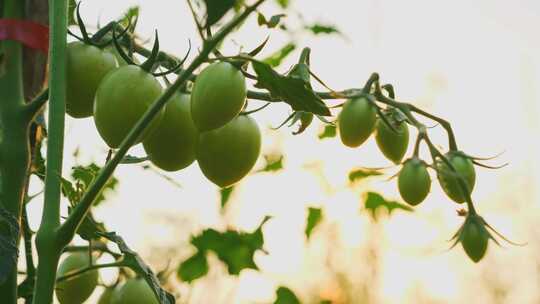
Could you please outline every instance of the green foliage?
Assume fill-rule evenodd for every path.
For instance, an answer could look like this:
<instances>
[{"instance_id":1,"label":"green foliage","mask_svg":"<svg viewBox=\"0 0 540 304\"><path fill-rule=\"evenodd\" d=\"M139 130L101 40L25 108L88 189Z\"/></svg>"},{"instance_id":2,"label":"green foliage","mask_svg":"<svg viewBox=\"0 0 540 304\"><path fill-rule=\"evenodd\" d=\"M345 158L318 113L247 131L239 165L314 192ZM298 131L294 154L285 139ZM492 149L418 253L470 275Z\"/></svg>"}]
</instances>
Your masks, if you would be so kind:
<instances>
[{"instance_id":1,"label":"green foliage","mask_svg":"<svg viewBox=\"0 0 540 304\"><path fill-rule=\"evenodd\" d=\"M272 67L276 67L280 65L285 58L293 52L296 48L296 44L292 42L289 42L278 50L269 56L262 60L265 64L266 63Z\"/></svg>"},{"instance_id":2,"label":"green foliage","mask_svg":"<svg viewBox=\"0 0 540 304\"><path fill-rule=\"evenodd\" d=\"M284 9L288 7L290 3L290 0L275 0L278 5L282 8Z\"/></svg>"},{"instance_id":3,"label":"green foliage","mask_svg":"<svg viewBox=\"0 0 540 304\"><path fill-rule=\"evenodd\" d=\"M296 295L295 295L293 291L286 287L280 286L276 291L276 299L274 303L275 304L300 304L300 302Z\"/></svg>"},{"instance_id":4,"label":"green foliage","mask_svg":"<svg viewBox=\"0 0 540 304\"><path fill-rule=\"evenodd\" d=\"M308 210L307 223L305 230L305 234L307 238L308 239L309 239L315 227L322 221L323 217L322 209L310 207Z\"/></svg>"},{"instance_id":5,"label":"green foliage","mask_svg":"<svg viewBox=\"0 0 540 304\"><path fill-rule=\"evenodd\" d=\"M98 175L101 169L102 168L94 163L89 164L91 165L83 166L77 166L73 167L71 175L77 185L83 193L86 191ZM109 190L114 190L118 184L118 180L113 176L107 182L100 193L96 198L93 205L98 205L105 200L103 192Z\"/></svg>"},{"instance_id":6,"label":"green foliage","mask_svg":"<svg viewBox=\"0 0 540 304\"><path fill-rule=\"evenodd\" d=\"M221 207L223 209L229 201L232 193L234 189L234 186L229 186L231 187L221 188L220 189Z\"/></svg>"},{"instance_id":7,"label":"green foliage","mask_svg":"<svg viewBox=\"0 0 540 304\"><path fill-rule=\"evenodd\" d=\"M306 81L297 77L290 76L284 76L279 74L271 68L271 66L265 63L253 60L252 63L258 78L257 82L255 86L259 88L263 88L269 91L273 98L282 100L287 103L296 111L305 111L324 116L330 116L331 114L328 108L318 95L315 94Z\"/></svg>"},{"instance_id":8,"label":"green foliage","mask_svg":"<svg viewBox=\"0 0 540 304\"><path fill-rule=\"evenodd\" d=\"M341 34L340 30L335 27L335 26L316 23L316 24L311 25L304 27L311 32L316 35L325 34Z\"/></svg>"},{"instance_id":9,"label":"green foliage","mask_svg":"<svg viewBox=\"0 0 540 304\"><path fill-rule=\"evenodd\" d=\"M387 200L379 194L374 192L368 192L367 195L364 206L366 210L370 211L372 216L374 220L377 220L377 211L382 208L386 209L389 216L395 210L401 210L411 212L414 210L412 208L404 204L395 201L391 201Z\"/></svg>"},{"instance_id":10,"label":"green foliage","mask_svg":"<svg viewBox=\"0 0 540 304\"><path fill-rule=\"evenodd\" d=\"M335 125L331 124L327 124L322 131L322 132L319 133L318 136L319 139L332 138L336 137L337 133L337 130Z\"/></svg>"},{"instance_id":11,"label":"green foliage","mask_svg":"<svg viewBox=\"0 0 540 304\"><path fill-rule=\"evenodd\" d=\"M194 280L204 276L207 274L209 269L207 260L205 255L202 251L197 253L182 263L178 269L177 274L179 279L186 282L190 283Z\"/></svg>"},{"instance_id":12,"label":"green foliage","mask_svg":"<svg viewBox=\"0 0 540 304\"><path fill-rule=\"evenodd\" d=\"M207 17L206 19L206 23L205 27L209 27L217 22L231 9L235 6L235 0L204 0L207 9L206 12Z\"/></svg>"},{"instance_id":13,"label":"green foliage","mask_svg":"<svg viewBox=\"0 0 540 304\"><path fill-rule=\"evenodd\" d=\"M353 183L358 182L365 179L369 177L378 176L384 174L377 170L371 169L359 168L351 171L350 171L348 176L349 182Z\"/></svg>"},{"instance_id":14,"label":"green foliage","mask_svg":"<svg viewBox=\"0 0 540 304\"><path fill-rule=\"evenodd\" d=\"M265 26L271 29L272 28L274 28L280 24L281 18L285 17L287 15L283 14L280 14L274 15L269 19L267 20L265 16L259 12L257 21L260 26Z\"/></svg>"},{"instance_id":15,"label":"green foliage","mask_svg":"<svg viewBox=\"0 0 540 304\"><path fill-rule=\"evenodd\" d=\"M283 169L283 162L284 156L281 154L277 155L264 155L264 156L266 163L265 167L259 170L259 172L274 172L279 171Z\"/></svg>"}]
</instances>

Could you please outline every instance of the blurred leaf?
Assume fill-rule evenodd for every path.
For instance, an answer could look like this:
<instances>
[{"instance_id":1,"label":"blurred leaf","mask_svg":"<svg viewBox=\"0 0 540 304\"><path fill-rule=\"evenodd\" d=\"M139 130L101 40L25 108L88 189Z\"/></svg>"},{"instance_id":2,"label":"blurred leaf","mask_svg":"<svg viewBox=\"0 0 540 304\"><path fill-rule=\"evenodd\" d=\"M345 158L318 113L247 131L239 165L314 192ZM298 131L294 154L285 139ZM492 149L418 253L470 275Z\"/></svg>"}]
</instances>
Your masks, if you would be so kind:
<instances>
[{"instance_id":1,"label":"blurred leaf","mask_svg":"<svg viewBox=\"0 0 540 304\"><path fill-rule=\"evenodd\" d=\"M283 162L284 156L280 154L279 156L264 155L265 161L266 159L266 166L257 172L275 172L283 169Z\"/></svg>"},{"instance_id":2,"label":"blurred leaf","mask_svg":"<svg viewBox=\"0 0 540 304\"><path fill-rule=\"evenodd\" d=\"M87 166L77 166L73 167L71 175L77 185L80 185L80 191L85 192L89 187L100 172L101 168L94 163ZM119 182L113 175L105 184L99 195L95 198L94 205L99 205L105 198L103 192L110 190L114 190Z\"/></svg>"},{"instance_id":3,"label":"blurred leaf","mask_svg":"<svg viewBox=\"0 0 540 304\"><path fill-rule=\"evenodd\" d=\"M374 220L378 219L376 217L376 213L379 208L385 208L388 212L389 216L395 210L403 210L408 212L412 212L414 208L412 208L407 205L394 201L389 201L384 198L379 194L374 192L368 192L367 197L365 201L365 206L366 210L370 211Z\"/></svg>"},{"instance_id":4,"label":"blurred leaf","mask_svg":"<svg viewBox=\"0 0 540 304\"><path fill-rule=\"evenodd\" d=\"M258 20L258 25L263 26L263 25L266 26L271 29L274 28L280 24L281 18L285 17L286 16L285 14L281 14L273 15L268 21L266 18L263 14L259 13L258 12L258 17L257 22Z\"/></svg>"},{"instance_id":5,"label":"blurred leaf","mask_svg":"<svg viewBox=\"0 0 540 304\"><path fill-rule=\"evenodd\" d=\"M123 164L136 164L144 162L148 160L149 160L148 156L142 157L138 157L130 155L126 155L121 161L120 163Z\"/></svg>"},{"instance_id":6,"label":"blurred leaf","mask_svg":"<svg viewBox=\"0 0 540 304\"><path fill-rule=\"evenodd\" d=\"M221 207L222 209L225 208L226 204L227 204L234 189L234 186L230 186L232 187L222 188L220 189L221 203Z\"/></svg>"},{"instance_id":7,"label":"blurred leaf","mask_svg":"<svg viewBox=\"0 0 540 304\"><path fill-rule=\"evenodd\" d=\"M349 172L349 174L348 178L351 183L357 182L369 177L374 176L379 176L383 174L379 171L371 169L359 168L360 169L355 169Z\"/></svg>"},{"instance_id":8,"label":"blurred leaf","mask_svg":"<svg viewBox=\"0 0 540 304\"><path fill-rule=\"evenodd\" d=\"M276 0L277 4L283 8L287 8L289 6L290 2L289 0Z\"/></svg>"},{"instance_id":9,"label":"blurred leaf","mask_svg":"<svg viewBox=\"0 0 540 304\"><path fill-rule=\"evenodd\" d=\"M62 193L68 200L72 205L74 205L80 200L82 193L76 189L70 181L64 178L61 178L61 189Z\"/></svg>"},{"instance_id":10,"label":"blurred leaf","mask_svg":"<svg viewBox=\"0 0 540 304\"><path fill-rule=\"evenodd\" d=\"M231 9L235 6L235 0L204 0L207 10L206 9L207 14L206 23L205 27L209 27L217 22Z\"/></svg>"},{"instance_id":11,"label":"blurred leaf","mask_svg":"<svg viewBox=\"0 0 540 304\"><path fill-rule=\"evenodd\" d=\"M329 300L322 300L318 303L321 304L331 304L333 303Z\"/></svg>"},{"instance_id":12,"label":"blurred leaf","mask_svg":"<svg viewBox=\"0 0 540 304\"><path fill-rule=\"evenodd\" d=\"M257 61L252 61L253 67L258 76L258 80L255 86L259 88L263 88L268 90L274 99L280 99L289 104L294 111L305 111L324 116L330 116L331 114L328 108L320 98L320 97L316 95L310 87L309 83L297 77L280 75L271 68L268 64Z\"/></svg>"},{"instance_id":13,"label":"blurred leaf","mask_svg":"<svg viewBox=\"0 0 540 304\"><path fill-rule=\"evenodd\" d=\"M335 137L337 133L336 130L337 130L335 125L331 125L327 124L321 133L319 133L318 138L320 139L331 138Z\"/></svg>"},{"instance_id":14,"label":"blurred leaf","mask_svg":"<svg viewBox=\"0 0 540 304\"><path fill-rule=\"evenodd\" d=\"M276 300L273 304L300 304L300 302L296 295L295 295L293 291L286 287L280 286L276 291Z\"/></svg>"},{"instance_id":15,"label":"blurred leaf","mask_svg":"<svg viewBox=\"0 0 540 304\"><path fill-rule=\"evenodd\" d=\"M306 237L309 239L312 232L315 227L321 222L322 218L322 211L320 208L316 208L310 207L308 211L307 223L305 231Z\"/></svg>"},{"instance_id":16,"label":"blurred leaf","mask_svg":"<svg viewBox=\"0 0 540 304\"><path fill-rule=\"evenodd\" d=\"M196 247L198 251L195 255L200 254L204 254L208 251L212 251L217 255L219 259L227 265L229 274L238 275L242 269L258 269L253 260L253 255L257 250L261 250L264 243L262 232L262 227L270 217L266 217L255 231L251 233L247 233L230 230L223 232L219 232L213 229L206 229L199 235L192 238L191 243Z\"/></svg>"},{"instance_id":17,"label":"blurred leaf","mask_svg":"<svg viewBox=\"0 0 540 304\"><path fill-rule=\"evenodd\" d=\"M75 0L69 0L68 3L68 26L71 25L75 25L77 24L75 18L75 11L77 4Z\"/></svg>"},{"instance_id":18,"label":"blurred leaf","mask_svg":"<svg viewBox=\"0 0 540 304\"><path fill-rule=\"evenodd\" d=\"M280 49L268 57L262 60L266 63L268 64L272 67L276 67L280 65L284 59L296 49L296 47L295 43L290 42L284 46Z\"/></svg>"},{"instance_id":19,"label":"blurred leaf","mask_svg":"<svg viewBox=\"0 0 540 304\"><path fill-rule=\"evenodd\" d=\"M78 228L76 232L81 238L88 241L90 240L101 239L101 234L106 232L105 226L102 222L98 222L94 219L93 215L90 210L87 214L81 224Z\"/></svg>"},{"instance_id":20,"label":"blurred leaf","mask_svg":"<svg viewBox=\"0 0 540 304\"><path fill-rule=\"evenodd\" d=\"M306 26L306 29L310 31L314 34L316 35L323 34L341 34L341 32L334 26L330 25L316 24L312 24L314 25Z\"/></svg>"},{"instance_id":21,"label":"blurred leaf","mask_svg":"<svg viewBox=\"0 0 540 304\"><path fill-rule=\"evenodd\" d=\"M123 263L132 270L145 279L145 280L157 296L161 304L175 304L175 297L161 287L159 281L154 273L151 269L140 257L136 252L130 249L122 238L114 232L108 232L99 234L112 242L116 243L123 256Z\"/></svg>"},{"instance_id":22,"label":"blurred leaf","mask_svg":"<svg viewBox=\"0 0 540 304\"><path fill-rule=\"evenodd\" d=\"M198 278L205 276L208 272L209 268L208 269L208 264L206 256L204 252L199 252L190 258L181 263L177 271L178 277L181 280L189 283Z\"/></svg>"},{"instance_id":23,"label":"blurred leaf","mask_svg":"<svg viewBox=\"0 0 540 304\"><path fill-rule=\"evenodd\" d=\"M295 135L298 135L304 132L307 128L312 123L314 115L312 113L301 111L297 111L299 112L296 112L290 125L291 126L297 122L300 121L300 125L297 131L295 131L291 134Z\"/></svg>"},{"instance_id":24,"label":"blurred leaf","mask_svg":"<svg viewBox=\"0 0 540 304\"><path fill-rule=\"evenodd\" d=\"M0 234L0 284L1 286L11 274L17 264L18 250L17 244L20 234L19 223L18 219L14 216L0 202L0 226L3 232L8 232L6 233Z\"/></svg>"},{"instance_id":25,"label":"blurred leaf","mask_svg":"<svg viewBox=\"0 0 540 304\"><path fill-rule=\"evenodd\" d=\"M134 18L138 20L140 9L138 5L134 5L127 8L127 9L121 18L120 21L123 25L127 25L131 22L132 22Z\"/></svg>"}]
</instances>

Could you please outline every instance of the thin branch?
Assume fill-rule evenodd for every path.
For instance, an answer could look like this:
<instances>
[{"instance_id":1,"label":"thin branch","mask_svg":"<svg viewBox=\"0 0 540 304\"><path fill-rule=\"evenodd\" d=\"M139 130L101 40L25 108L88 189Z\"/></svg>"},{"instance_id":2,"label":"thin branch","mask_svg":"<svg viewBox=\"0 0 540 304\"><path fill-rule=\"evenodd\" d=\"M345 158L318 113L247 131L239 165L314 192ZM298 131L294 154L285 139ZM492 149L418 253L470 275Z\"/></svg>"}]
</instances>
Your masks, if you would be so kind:
<instances>
[{"instance_id":1,"label":"thin branch","mask_svg":"<svg viewBox=\"0 0 540 304\"><path fill-rule=\"evenodd\" d=\"M116 262L101 264L96 264L77 270L78 271L69 272L66 274L57 278L55 283L58 283L83 274L89 271L97 269L106 268L121 267L128 266L125 262L121 261L120 262Z\"/></svg>"}]
</instances>

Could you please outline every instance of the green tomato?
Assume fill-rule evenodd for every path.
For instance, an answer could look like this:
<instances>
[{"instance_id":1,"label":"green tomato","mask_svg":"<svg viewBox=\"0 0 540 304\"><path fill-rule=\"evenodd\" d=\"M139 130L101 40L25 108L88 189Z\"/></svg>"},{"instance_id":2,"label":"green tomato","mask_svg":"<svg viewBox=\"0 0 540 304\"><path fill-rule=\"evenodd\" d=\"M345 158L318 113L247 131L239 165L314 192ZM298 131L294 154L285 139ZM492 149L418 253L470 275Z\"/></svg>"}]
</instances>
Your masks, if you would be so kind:
<instances>
[{"instance_id":1,"label":"green tomato","mask_svg":"<svg viewBox=\"0 0 540 304\"><path fill-rule=\"evenodd\" d=\"M102 294L101 295L98 301L98 304L119 304L118 300L119 296L119 288L109 287L111 288L106 288Z\"/></svg>"},{"instance_id":2,"label":"green tomato","mask_svg":"<svg viewBox=\"0 0 540 304\"><path fill-rule=\"evenodd\" d=\"M98 278L99 274L97 270L91 270L82 274L57 283L55 288L57 300L62 304L80 304L90 297L98 283ZM57 277L60 277L87 267L90 266L88 252L77 252L69 255L63 260L58 269L57 273Z\"/></svg>"},{"instance_id":3,"label":"green tomato","mask_svg":"<svg viewBox=\"0 0 540 304\"><path fill-rule=\"evenodd\" d=\"M92 116L93 112L94 98L98 87L101 81L107 73L115 69L118 65L116 58L110 53L102 50L97 47L79 42L72 42L67 45L66 54L66 111L71 117L78 118L83 118Z\"/></svg>"},{"instance_id":4,"label":"green tomato","mask_svg":"<svg viewBox=\"0 0 540 304\"><path fill-rule=\"evenodd\" d=\"M379 119L376 125L376 130L375 137L377 145L385 157L394 163L399 164L403 158L407 150L409 141L409 131L407 123L403 121L398 122L391 119L390 121L396 130L394 131L380 119Z\"/></svg>"},{"instance_id":5,"label":"green tomato","mask_svg":"<svg viewBox=\"0 0 540 304\"><path fill-rule=\"evenodd\" d=\"M133 303L140 304L159 304L158 300L154 294L151 288L144 279L140 278L128 279L118 292L118 299L112 304L129 304Z\"/></svg>"},{"instance_id":6,"label":"green tomato","mask_svg":"<svg viewBox=\"0 0 540 304\"><path fill-rule=\"evenodd\" d=\"M398 178L398 187L401 197L409 204L414 206L419 204L426 198L430 191L431 185L431 179L429 173L428 173L426 164L421 160L415 157L405 161L402 168L399 173Z\"/></svg>"},{"instance_id":7,"label":"green tomato","mask_svg":"<svg viewBox=\"0 0 540 304\"><path fill-rule=\"evenodd\" d=\"M438 179L442 188L449 198L458 203L461 203L465 202L466 198L458 180L458 175L451 170L445 163L438 159L437 165ZM475 184L476 176L474 165L471 159L467 157L461 152L450 152L445 155L460 176L464 178L470 192L472 192Z\"/></svg>"},{"instance_id":8,"label":"green tomato","mask_svg":"<svg viewBox=\"0 0 540 304\"><path fill-rule=\"evenodd\" d=\"M360 97L360 98L348 100L344 105L338 117L338 128L341 140L343 144L349 147L357 147L366 141L374 130L377 117L376 114L376 108L364 97Z\"/></svg>"},{"instance_id":9,"label":"green tomato","mask_svg":"<svg viewBox=\"0 0 540 304\"><path fill-rule=\"evenodd\" d=\"M253 119L244 115L239 115L231 121L221 128L206 132L200 134L196 150L198 163L204 175L212 182L221 187L227 187L233 185L247 175L255 164L260 152L261 144L261 136L259 128Z\"/></svg>"},{"instance_id":10,"label":"green tomato","mask_svg":"<svg viewBox=\"0 0 540 304\"><path fill-rule=\"evenodd\" d=\"M190 103L190 96L186 94L180 94L176 93L167 103L164 116L154 131L146 137L143 143L144 148L151 162L161 169L168 171L176 171L184 168L190 165L195 159L195 149L198 136L198 132L191 118Z\"/></svg>"},{"instance_id":11,"label":"green tomato","mask_svg":"<svg viewBox=\"0 0 540 304\"><path fill-rule=\"evenodd\" d=\"M99 86L96 95L94 107L94 119L98 132L110 148L117 148L130 131L151 105L162 93L162 88L160 84L153 75L146 72L139 67L134 65L127 65L121 67L110 73L105 77ZM141 142L147 134L151 133L155 128L163 116L164 108L152 121L145 131L137 141L137 143Z\"/></svg>"},{"instance_id":12,"label":"green tomato","mask_svg":"<svg viewBox=\"0 0 540 304\"><path fill-rule=\"evenodd\" d=\"M200 132L212 130L223 126L239 114L245 104L246 98L246 88L245 79L242 73L235 67L231 64L226 62L219 62L211 64L207 67L197 76L192 90L191 101L191 109L193 121Z\"/></svg>"},{"instance_id":13,"label":"green tomato","mask_svg":"<svg viewBox=\"0 0 540 304\"><path fill-rule=\"evenodd\" d=\"M468 220L467 219L460 236L461 238L461 243L466 253L472 261L476 263L480 261L484 256L487 250L489 238L489 234L486 230L484 226L476 220Z\"/></svg>"}]
</instances>

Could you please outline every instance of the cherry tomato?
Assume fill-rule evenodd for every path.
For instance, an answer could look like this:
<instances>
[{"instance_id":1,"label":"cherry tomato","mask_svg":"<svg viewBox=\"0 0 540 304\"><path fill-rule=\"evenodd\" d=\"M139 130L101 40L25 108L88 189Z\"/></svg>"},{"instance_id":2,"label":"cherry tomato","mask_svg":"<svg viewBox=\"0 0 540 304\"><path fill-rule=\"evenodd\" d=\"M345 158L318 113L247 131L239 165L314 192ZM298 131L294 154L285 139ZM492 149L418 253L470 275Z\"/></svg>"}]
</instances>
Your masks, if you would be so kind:
<instances>
[{"instance_id":1,"label":"cherry tomato","mask_svg":"<svg viewBox=\"0 0 540 304\"><path fill-rule=\"evenodd\" d=\"M407 150L409 141L409 131L407 123L404 121L397 121L389 116L389 122L391 123L395 130L390 129L389 126L380 119L376 122L376 130L375 137L377 145L385 157L394 163L399 164L403 158Z\"/></svg>"},{"instance_id":2,"label":"cherry tomato","mask_svg":"<svg viewBox=\"0 0 540 304\"><path fill-rule=\"evenodd\" d=\"M489 235L485 228L479 221L473 220L467 220L465 224L461 233L461 243L467 255L476 263L480 261L486 253L488 245Z\"/></svg>"},{"instance_id":3,"label":"cherry tomato","mask_svg":"<svg viewBox=\"0 0 540 304\"><path fill-rule=\"evenodd\" d=\"M96 95L94 109L94 119L98 132L110 148L117 148L130 131L151 105L162 93L162 88L159 82L150 74L146 72L139 67L134 65L127 65L121 67L110 73L105 77L99 86ZM162 118L164 112L164 108L152 121L141 137L138 139L137 143L142 141L142 139L154 129Z\"/></svg>"},{"instance_id":4,"label":"cherry tomato","mask_svg":"<svg viewBox=\"0 0 540 304\"><path fill-rule=\"evenodd\" d=\"M442 161L438 159L437 165L438 179L444 191L450 199L458 203L462 203L466 200L456 174ZM460 176L464 178L470 192L472 192L475 184L476 176L473 162L461 152L457 151L455 152L450 152L445 155Z\"/></svg>"},{"instance_id":5,"label":"cherry tomato","mask_svg":"<svg viewBox=\"0 0 540 304\"><path fill-rule=\"evenodd\" d=\"M242 73L235 67L231 64L226 62L218 62L212 64L207 67L197 76L192 90L191 101L191 110L193 120L199 131L207 131L221 127L238 115L244 106L246 99L246 88L245 79Z\"/></svg>"},{"instance_id":6,"label":"cherry tomato","mask_svg":"<svg viewBox=\"0 0 540 304\"><path fill-rule=\"evenodd\" d=\"M151 162L161 169L168 171L176 171L184 168L190 165L195 159L195 149L198 136L198 132L191 118L190 103L190 96L186 94L180 94L176 93L167 103L164 116L154 131L146 137L143 143L144 148Z\"/></svg>"},{"instance_id":7,"label":"cherry tomato","mask_svg":"<svg viewBox=\"0 0 540 304\"><path fill-rule=\"evenodd\" d=\"M398 187L401 197L409 204L415 206L422 202L428 196L431 186L431 179L429 173L428 173L426 164L420 159L415 157L405 161L402 168L399 173L398 178Z\"/></svg>"},{"instance_id":8,"label":"cherry tomato","mask_svg":"<svg viewBox=\"0 0 540 304\"><path fill-rule=\"evenodd\" d=\"M376 108L364 97L360 97L360 98L348 100L344 105L338 117L338 128L341 140L343 144L349 147L357 147L366 141L373 131L375 127L376 119Z\"/></svg>"},{"instance_id":9,"label":"cherry tomato","mask_svg":"<svg viewBox=\"0 0 540 304\"><path fill-rule=\"evenodd\" d=\"M98 277L99 275L97 270L91 270L82 274L57 283L55 288L57 300L62 304L80 304L90 297L98 283ZM57 278L89 266L89 257L87 252L76 252L70 254L63 260L58 269L57 274Z\"/></svg>"},{"instance_id":10,"label":"cherry tomato","mask_svg":"<svg viewBox=\"0 0 540 304\"><path fill-rule=\"evenodd\" d=\"M226 187L232 185L242 179L252 168L255 164L260 152L261 142L261 136L259 128L253 119L244 115L239 115L231 121L221 128L206 132L201 133L199 139L196 150L198 163L204 175L212 182L221 187Z\"/></svg>"},{"instance_id":11,"label":"cherry tomato","mask_svg":"<svg viewBox=\"0 0 540 304\"><path fill-rule=\"evenodd\" d=\"M117 288L109 287L111 288L106 288L102 294L101 295L98 301L98 304L121 304L118 302L119 294L119 289Z\"/></svg>"},{"instance_id":12,"label":"cherry tomato","mask_svg":"<svg viewBox=\"0 0 540 304\"><path fill-rule=\"evenodd\" d=\"M116 58L111 53L103 51L97 47L79 42L72 42L67 45L66 55L66 113L75 118L84 118L93 115L93 107L95 95L99 84L106 74L118 66Z\"/></svg>"},{"instance_id":13,"label":"cherry tomato","mask_svg":"<svg viewBox=\"0 0 540 304\"><path fill-rule=\"evenodd\" d=\"M151 288L144 279L140 278L126 280L128 281L120 288L117 301L112 304L128 304L132 303L143 304L159 304L159 302Z\"/></svg>"}]
</instances>

